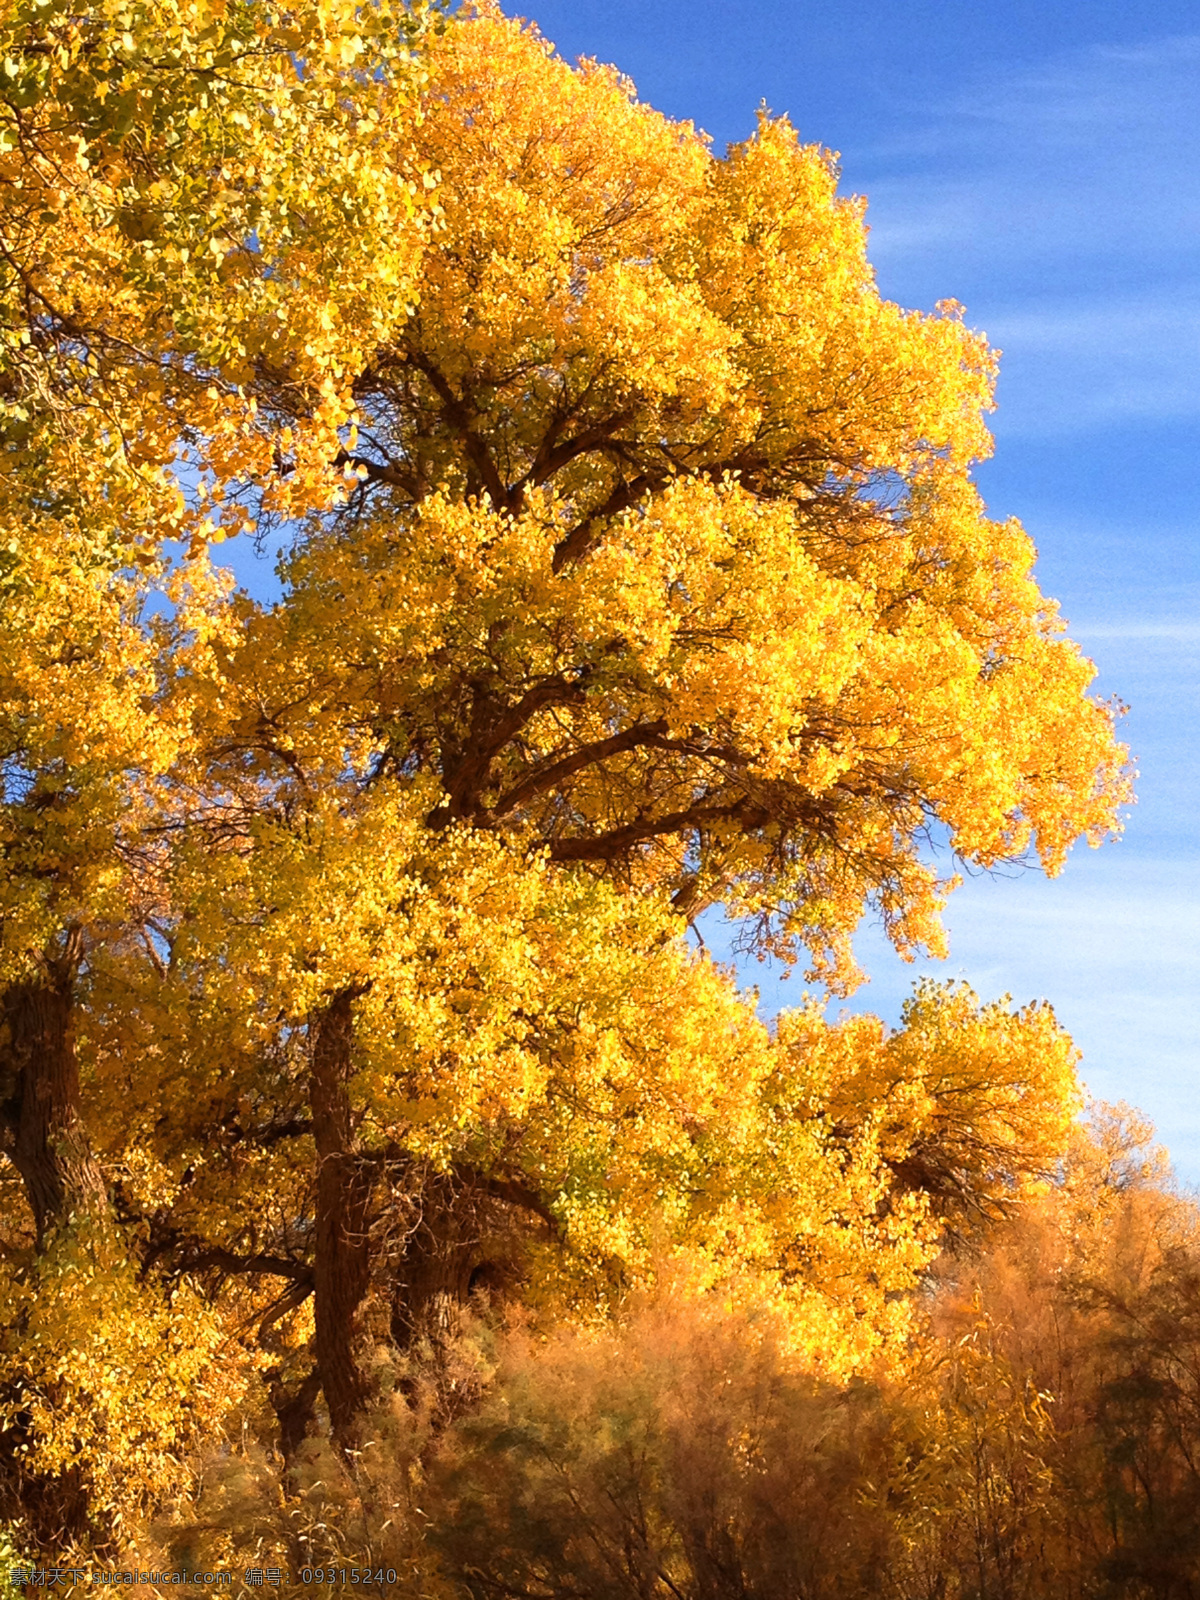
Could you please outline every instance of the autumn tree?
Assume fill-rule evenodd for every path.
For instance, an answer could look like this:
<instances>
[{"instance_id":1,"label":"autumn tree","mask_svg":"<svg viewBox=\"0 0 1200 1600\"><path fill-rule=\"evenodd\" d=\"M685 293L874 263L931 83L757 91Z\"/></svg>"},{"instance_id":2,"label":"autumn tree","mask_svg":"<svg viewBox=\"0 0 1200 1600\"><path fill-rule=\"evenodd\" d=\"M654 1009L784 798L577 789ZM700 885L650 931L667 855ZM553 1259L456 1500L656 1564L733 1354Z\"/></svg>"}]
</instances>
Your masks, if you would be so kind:
<instances>
[{"instance_id":1,"label":"autumn tree","mask_svg":"<svg viewBox=\"0 0 1200 1600\"><path fill-rule=\"evenodd\" d=\"M253 410L239 383L252 351L324 380L333 417L314 416L310 430L336 437L337 389L328 375L339 307L363 328L379 322L407 280L418 232L414 182L394 134L411 109L413 13L330 5L296 9L201 4L70 7L14 3L0 17L4 64L0 114L0 293L3 351L0 418L6 467L0 492L0 850L0 1142L22 1187L33 1240L14 1217L19 1285L9 1305L9 1344L70 1348L66 1324L48 1309L70 1264L104 1282L113 1251L92 1237L101 1259L78 1260L84 1218L103 1230L111 1219L112 1185L80 1095L80 1040L104 962L134 942L152 959L162 902L160 832L169 807L162 781L190 739L186 715L163 694L191 646L203 647L182 606L170 619L169 548L215 525L194 489L208 456L246 439ZM28 1430L84 1372L85 1444L60 1438L44 1461L46 1481L81 1472L79 1458L140 1448L121 1428L107 1440L83 1337L73 1377L26 1376L5 1387L6 1459L25 1450L19 1478L38 1478ZM356 256L357 219L366 195L377 223L390 216L389 249ZM45 1537L77 1519L79 1497L48 1489L41 1502ZM306 323L302 285L312 271L331 277L338 259L342 275L321 302L319 327ZM60 1261L26 1267L25 1245ZM120 1404L137 1413L137 1382ZM328 182L305 169L315 156ZM371 70L355 65L369 46Z\"/></svg>"},{"instance_id":2,"label":"autumn tree","mask_svg":"<svg viewBox=\"0 0 1200 1600\"><path fill-rule=\"evenodd\" d=\"M768 947L808 946L816 973L838 986L855 980L848 939L865 906L875 905L902 951L941 943L935 914L945 890L919 844L937 826L963 857L986 866L1034 848L1053 872L1073 837L1101 838L1125 789L1109 711L1085 696L1090 672L1029 575L1034 551L1017 525L988 522L968 474L986 448L992 357L954 310L908 315L880 299L865 261L861 207L838 198L830 161L776 121L719 160L695 131L651 113L611 71L561 64L536 35L485 8L431 40L414 159L438 175L439 224L425 242L416 308L353 369L354 410L336 459L345 487L331 508L323 480L284 570L285 602L265 612L242 608L226 672L195 692L220 709L195 792L224 798L194 807L193 838L226 840L247 873L270 881L336 819L368 860L377 819L391 805L439 877L433 858L462 848L500 850L508 872L606 884L630 907L653 903L687 917L719 899ZM550 1077L515 1107L505 1054L489 1058L496 1098L486 1110L453 1025L436 1036L434 1081L398 1064L384 1078L399 1100L369 1140L373 1046L354 1031L387 990L383 943L359 944L361 889L337 892L317 865L310 896L329 929L300 958L313 985L283 1026L307 1033L309 1112L329 1206L352 1215L358 1177L336 1196L329 1173L418 1148L522 1187L544 1205L564 1204L561 1173L525 1136ZM304 395L261 364L251 384L262 429L276 429L289 512L299 515L304 470L287 441L308 419ZM245 502L268 520L281 491L271 474L241 485ZM462 957L474 991L487 987L471 940Z\"/></svg>"},{"instance_id":3,"label":"autumn tree","mask_svg":"<svg viewBox=\"0 0 1200 1600\"><path fill-rule=\"evenodd\" d=\"M340 270L338 287L322 297L321 319L332 327L339 310L365 329L404 281L412 183L387 124L394 64L406 54L387 15L324 7L298 13L199 5L130 5L84 16L59 5L13 5L3 19L6 88L0 110L3 175L4 434L17 470L4 474L5 645L2 686L6 866L3 1011L8 1039L10 1152L26 1183L38 1230L97 1197L102 1186L80 1131L74 1091L72 994L89 941L126 925L132 859L148 813L147 781L168 767L187 732L157 698L172 642L140 621L168 542L212 525L181 493L179 455L202 438L197 465L245 435L252 409L236 385L248 359L268 355L324 380L336 413L327 330L307 328L297 283L306 272ZM381 265L354 257L354 214L368 192L376 225L391 217L394 244ZM318 153L323 171L339 171L336 191L300 171ZM359 92L349 111L330 95L349 79ZM372 75L350 70L373 40Z\"/></svg>"},{"instance_id":4,"label":"autumn tree","mask_svg":"<svg viewBox=\"0 0 1200 1600\"><path fill-rule=\"evenodd\" d=\"M692 127L658 116L610 69L562 63L536 33L485 5L434 27L385 7L210 7L199 1L85 16L38 7L9 13L6 426L23 452L3 491L12 544L0 719L6 749L3 1049L9 1142L42 1250L68 1215L108 1215L144 1283L200 1295L247 1365L264 1369L284 1448L297 1449L322 1394L334 1436L353 1453L385 1361L445 1334L474 1284L505 1284L557 1314L597 1313L668 1255L698 1288L739 1279L791 1306L815 1360L844 1377L905 1332L906 1300L947 1222L965 1234L1054 1166L1074 1104L1071 1052L1048 1012L980 1008L965 992L925 991L896 1041L857 1023L827 1036L813 1015L769 1033L731 983L685 941L687 921L722 903L757 948L797 955L836 992L856 982L850 935L872 909L903 953L943 947L937 912L953 884L923 847L931 835L977 866L1033 854L1056 872L1073 840L1105 837L1128 790L1110 709L1087 695L1092 673L1031 576L1035 551L1019 525L988 520L970 472L987 450L994 358L955 307L909 314L881 299L866 260L862 205L839 197L832 160L771 118L721 158ZM284 543L277 604L230 593L207 546L240 530Z\"/></svg>"}]
</instances>

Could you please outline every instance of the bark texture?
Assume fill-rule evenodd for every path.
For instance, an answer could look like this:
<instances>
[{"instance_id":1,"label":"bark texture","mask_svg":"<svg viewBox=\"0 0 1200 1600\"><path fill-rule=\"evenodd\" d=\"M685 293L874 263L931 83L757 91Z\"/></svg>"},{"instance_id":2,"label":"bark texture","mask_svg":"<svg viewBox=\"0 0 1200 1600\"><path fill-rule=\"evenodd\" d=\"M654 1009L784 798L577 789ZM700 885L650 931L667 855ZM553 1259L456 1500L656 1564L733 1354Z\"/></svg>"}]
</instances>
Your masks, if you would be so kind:
<instances>
[{"instance_id":1,"label":"bark texture","mask_svg":"<svg viewBox=\"0 0 1200 1600\"><path fill-rule=\"evenodd\" d=\"M525 1246L533 1219L540 1221L551 1238L558 1238L558 1223L538 1193L517 1180L492 1174L460 1161L447 1172L425 1172L411 1187L412 1222L394 1272L391 1324L392 1342L402 1350L426 1340L435 1347L450 1340L461 1325L462 1314L476 1289L492 1295L508 1293L522 1280Z\"/></svg>"},{"instance_id":2,"label":"bark texture","mask_svg":"<svg viewBox=\"0 0 1200 1600\"><path fill-rule=\"evenodd\" d=\"M448 1175L428 1175L416 1195L416 1217L394 1285L391 1328L394 1343L403 1350L426 1338L435 1346L446 1342L457 1330L463 1310L468 1301L472 1275L487 1248L485 1214L476 1196Z\"/></svg>"},{"instance_id":3,"label":"bark texture","mask_svg":"<svg viewBox=\"0 0 1200 1600\"><path fill-rule=\"evenodd\" d=\"M75 983L79 957L73 940L62 954L43 956L34 977L6 988L0 1002L0 1143L22 1178L34 1218L39 1249L43 1248L54 1229L74 1214L102 1212L107 1205L106 1183L89 1144L80 1105L80 1084L74 1032Z\"/></svg>"},{"instance_id":4,"label":"bark texture","mask_svg":"<svg viewBox=\"0 0 1200 1600\"><path fill-rule=\"evenodd\" d=\"M318 1165L314 1268L316 1357L334 1436L344 1451L356 1447L360 1419L372 1393L364 1358L362 1312L372 1276L369 1228L373 1170L357 1151L348 1086L352 1069L354 989L339 991L314 1023L312 1046L311 1099L313 1129Z\"/></svg>"}]
</instances>

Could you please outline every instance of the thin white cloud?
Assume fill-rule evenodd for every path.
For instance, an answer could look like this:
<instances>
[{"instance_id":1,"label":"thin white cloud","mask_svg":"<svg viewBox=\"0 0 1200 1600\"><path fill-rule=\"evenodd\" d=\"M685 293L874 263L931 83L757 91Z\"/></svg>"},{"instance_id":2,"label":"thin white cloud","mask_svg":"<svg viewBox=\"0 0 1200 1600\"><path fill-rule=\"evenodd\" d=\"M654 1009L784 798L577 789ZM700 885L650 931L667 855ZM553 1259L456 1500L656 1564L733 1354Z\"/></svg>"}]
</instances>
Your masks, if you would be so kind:
<instances>
[{"instance_id":1,"label":"thin white cloud","mask_svg":"<svg viewBox=\"0 0 1200 1600\"><path fill-rule=\"evenodd\" d=\"M997 435L1077 433L1124 420L1143 422L1179 421L1200 416L1200 302L1178 295L1084 298L1077 302L1028 300L1019 307L999 307L981 321L992 343L1003 352Z\"/></svg>"},{"instance_id":2,"label":"thin white cloud","mask_svg":"<svg viewBox=\"0 0 1200 1600\"><path fill-rule=\"evenodd\" d=\"M1174 295L1128 296L1047 301L994 312L988 320L987 332L995 344L1017 341L1025 348L1076 355L1091 355L1100 350L1125 357L1142 357L1148 349L1156 352L1174 343L1182 360L1200 355L1200 302Z\"/></svg>"},{"instance_id":3,"label":"thin white cloud","mask_svg":"<svg viewBox=\"0 0 1200 1600\"><path fill-rule=\"evenodd\" d=\"M1073 434L1123 421L1158 422L1200 415L1200 115L1199 35L1165 38L1134 49L1091 48L1032 72L1013 73L913 114L918 127L893 147L861 151L846 170L846 187L867 190L872 246L883 292L908 303L927 305L948 294L966 302L969 320L1004 351L997 433L1012 436Z\"/></svg>"},{"instance_id":4,"label":"thin white cloud","mask_svg":"<svg viewBox=\"0 0 1200 1600\"><path fill-rule=\"evenodd\" d=\"M1073 623L1069 630L1071 636L1081 642L1089 640L1168 641L1200 645L1200 622L1192 620L1144 620L1132 619L1126 621Z\"/></svg>"},{"instance_id":5,"label":"thin white cloud","mask_svg":"<svg viewBox=\"0 0 1200 1600\"><path fill-rule=\"evenodd\" d=\"M1194 104L1197 96L1195 69L1200 63L1200 33L1148 39L1135 45L1094 45L1033 69L1016 72L989 89L976 86L949 104L962 117L1003 124L1020 135L1036 125L1041 141L1045 129L1059 129L1071 140L1080 131L1093 143L1097 128L1105 135L1138 127L1159 128L1164 104ZM1147 100L1147 85L1154 86L1155 100Z\"/></svg>"},{"instance_id":6,"label":"thin white cloud","mask_svg":"<svg viewBox=\"0 0 1200 1600\"><path fill-rule=\"evenodd\" d=\"M1124 421L1151 422L1195 418L1200 411L1200 74L1189 69L1186 89L1176 82L1180 60L1200 56L1200 41L1142 54L1135 73L1123 59L1088 57L1073 82L1068 74L1026 81L983 107L945 106L930 119L941 136L941 154L866 173L872 253L884 292L907 303L927 305L949 294L966 302L968 320L1003 351L998 435L1072 435ZM1074 147L1081 128L1103 124L1104 136Z\"/></svg>"}]
</instances>

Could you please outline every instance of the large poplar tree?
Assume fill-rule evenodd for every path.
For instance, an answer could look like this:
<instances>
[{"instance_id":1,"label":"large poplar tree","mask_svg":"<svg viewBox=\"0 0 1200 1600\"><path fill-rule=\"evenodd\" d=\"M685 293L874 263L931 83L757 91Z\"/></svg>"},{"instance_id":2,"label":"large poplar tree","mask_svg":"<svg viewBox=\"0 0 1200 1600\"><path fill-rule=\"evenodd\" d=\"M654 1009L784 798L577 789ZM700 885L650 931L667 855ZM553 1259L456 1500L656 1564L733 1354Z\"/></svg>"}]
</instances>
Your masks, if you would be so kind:
<instances>
[{"instance_id":1,"label":"large poplar tree","mask_svg":"<svg viewBox=\"0 0 1200 1600\"><path fill-rule=\"evenodd\" d=\"M247 1394L264 1374L285 1451L322 1421L352 1451L386 1359L441 1331L480 1283L560 1309L600 1304L665 1252L687 1257L701 1284L742 1272L803 1312L813 1346L841 1372L903 1329L903 1301L946 1222L965 1229L1057 1159L1075 1103L1071 1049L1046 1012L979 1008L961 992L925 992L899 1040L797 1020L774 1037L685 934L688 921L723 903L751 945L806 959L834 990L853 986L852 930L871 910L903 953L943 947L937 913L954 883L925 849L931 838L979 867L1034 854L1054 873L1074 840L1101 841L1127 792L1110 710L1087 694L1092 673L1031 576L1035 550L1019 525L989 521L970 474L987 450L994 358L954 306L910 314L881 299L866 260L862 205L839 197L830 158L772 119L722 157L692 127L658 116L611 70L563 64L536 34L486 6L446 22L334 4L228 7L196 1L80 17L50 5L9 8L4 133L3 619L0 1000L5 1140L30 1226L12 1225L11 1331L30 1327L25 1283L93 1255L204 1374L235 1329ZM63 1436L86 1411L106 1462L131 1442L78 1366L33 1367L16 1331L7 1344L9 1498L48 1535L128 1492L82 1480L65 1499ZM229 592L208 547L243 530L283 549L276 603ZM131 1356L112 1383L133 1408L151 1369ZM163 1399L155 1445L166 1459L186 1426ZM224 1369L205 1415L232 1404Z\"/></svg>"}]
</instances>

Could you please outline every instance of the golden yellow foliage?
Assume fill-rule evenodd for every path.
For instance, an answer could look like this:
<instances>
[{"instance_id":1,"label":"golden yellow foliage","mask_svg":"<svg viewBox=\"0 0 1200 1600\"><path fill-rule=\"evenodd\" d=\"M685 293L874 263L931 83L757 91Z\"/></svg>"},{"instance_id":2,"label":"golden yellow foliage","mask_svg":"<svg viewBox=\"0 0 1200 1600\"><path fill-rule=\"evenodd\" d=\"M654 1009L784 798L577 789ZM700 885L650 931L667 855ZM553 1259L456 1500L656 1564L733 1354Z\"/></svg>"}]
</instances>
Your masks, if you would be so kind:
<instances>
[{"instance_id":1,"label":"golden yellow foliage","mask_svg":"<svg viewBox=\"0 0 1200 1600\"><path fill-rule=\"evenodd\" d=\"M611 71L559 63L536 35L486 9L431 41L416 159L439 174L440 227L426 239L419 305L357 372L345 511L315 518L287 572L287 611L263 623L232 676L301 766L349 757L367 770L434 777L445 797L436 816L494 830L534 830L558 863L590 863L671 895L689 911L720 898L784 941L807 943L819 974L847 986L857 979L848 941L866 903L875 903L900 949L942 948L937 913L947 887L918 852L926 828L938 824L965 858L987 866L1034 848L1052 873L1075 838L1102 839L1128 791L1109 710L1085 696L1091 673L1030 576L1035 552L1019 526L988 521L968 471L987 450L993 357L951 306L932 316L904 313L880 298L865 258L861 207L838 198L830 160L776 121L719 161L697 133L651 113Z\"/></svg>"},{"instance_id":2,"label":"golden yellow foliage","mask_svg":"<svg viewBox=\"0 0 1200 1600\"><path fill-rule=\"evenodd\" d=\"M60 1233L40 1260L5 1275L0 1344L0 1435L3 1439L7 1505L23 1504L32 1536L45 1547L86 1534L102 1547L107 1536L120 1538L122 1523L191 1485L190 1459L235 1411L253 1412L254 1362L193 1289L181 1284L166 1298L157 1283L140 1283L123 1238L79 1227Z\"/></svg>"},{"instance_id":3,"label":"golden yellow foliage","mask_svg":"<svg viewBox=\"0 0 1200 1600\"><path fill-rule=\"evenodd\" d=\"M0 15L0 461L0 1145L20 1177L29 1216L5 1241L0 1497L38 1538L106 1539L186 1481L192 1444L269 1399L288 1461L323 1427L349 1461L390 1375L449 1350L473 1292L524 1303L538 1324L598 1325L658 1279L694 1307L769 1307L794 1360L832 1384L909 1366L919 1286L942 1245L1029 1200L1063 1156L1077 1104L1073 1049L1046 1008L982 1007L966 989L920 988L896 1033L865 1017L827 1027L814 1007L767 1029L731 978L687 942L688 921L722 902L755 947L797 955L836 993L858 981L850 935L873 909L902 953L942 948L943 880L923 846L932 829L978 866L1033 854L1053 874L1073 842L1112 832L1129 783L1110 708L1088 697L1092 672L1032 579L1034 550L1019 525L989 521L970 472L986 451L995 359L955 306L910 314L880 298L866 258L862 204L840 198L832 160L771 118L723 158L598 65L566 66L536 33L485 4L448 20L397 4L112 0L78 12L51 0L13 0ZM239 531L285 543L275 604L236 593L208 547Z\"/></svg>"},{"instance_id":4,"label":"golden yellow foliage","mask_svg":"<svg viewBox=\"0 0 1200 1600\"><path fill-rule=\"evenodd\" d=\"M904 1007L902 1028L890 1033L872 1016L850 1017L830 1028L815 1008L781 1015L778 1041L797 1074L800 1104L810 1116L828 1119L834 1139L850 1148L865 1141L902 1189L927 1195L937 1215L961 1229L994 1217L1029 1195L1029 1185L1056 1175L1083 1100L1075 1073L1077 1052L1046 1004L1009 1012L1001 1002L981 1006L965 985L938 986L926 980Z\"/></svg>"}]
</instances>

